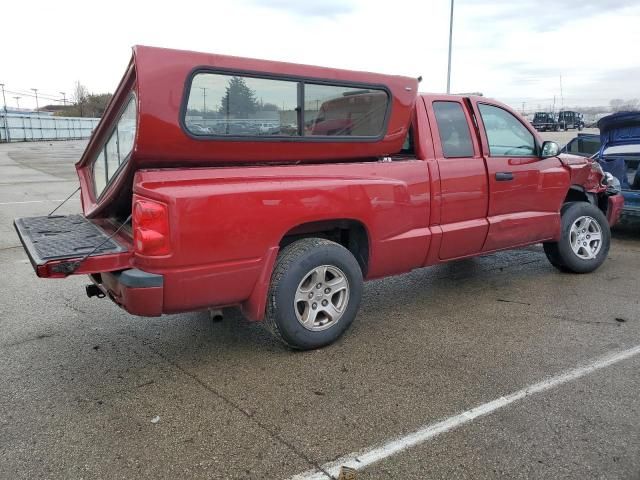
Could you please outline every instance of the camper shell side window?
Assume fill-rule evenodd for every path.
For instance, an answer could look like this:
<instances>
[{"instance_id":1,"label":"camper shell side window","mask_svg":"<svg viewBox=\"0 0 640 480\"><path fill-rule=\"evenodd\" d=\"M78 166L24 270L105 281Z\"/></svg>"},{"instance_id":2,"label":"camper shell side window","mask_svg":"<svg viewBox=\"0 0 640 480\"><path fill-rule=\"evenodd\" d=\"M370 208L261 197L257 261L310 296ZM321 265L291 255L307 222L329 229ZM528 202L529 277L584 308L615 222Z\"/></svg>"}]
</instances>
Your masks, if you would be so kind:
<instances>
[{"instance_id":1,"label":"camper shell side window","mask_svg":"<svg viewBox=\"0 0 640 480\"><path fill-rule=\"evenodd\" d=\"M186 86L181 119L182 127L192 138L218 140L327 141L375 141L384 137L391 106L391 96L387 87L379 85L351 84L347 82L332 82L324 80L277 76L266 74L199 69L193 72Z\"/></svg>"}]
</instances>

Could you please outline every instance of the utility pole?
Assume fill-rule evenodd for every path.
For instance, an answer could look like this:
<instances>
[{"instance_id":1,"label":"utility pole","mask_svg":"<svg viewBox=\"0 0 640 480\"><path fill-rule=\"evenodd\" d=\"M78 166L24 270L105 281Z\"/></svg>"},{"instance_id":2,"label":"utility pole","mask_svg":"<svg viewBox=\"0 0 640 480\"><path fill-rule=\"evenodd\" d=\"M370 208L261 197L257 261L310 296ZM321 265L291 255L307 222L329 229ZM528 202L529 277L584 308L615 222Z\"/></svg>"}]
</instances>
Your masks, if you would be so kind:
<instances>
[{"instance_id":1,"label":"utility pole","mask_svg":"<svg viewBox=\"0 0 640 480\"><path fill-rule=\"evenodd\" d=\"M15 96L13 97L16 101L18 111L20 109L19 104L19 100L21 97L19 96Z\"/></svg>"},{"instance_id":2,"label":"utility pole","mask_svg":"<svg viewBox=\"0 0 640 480\"><path fill-rule=\"evenodd\" d=\"M206 112L206 87L198 87L202 89L203 93L203 120L204 120Z\"/></svg>"},{"instance_id":3,"label":"utility pole","mask_svg":"<svg viewBox=\"0 0 640 480\"><path fill-rule=\"evenodd\" d=\"M63 97L63 105L66 106L66 93L64 92L59 92Z\"/></svg>"},{"instance_id":4,"label":"utility pole","mask_svg":"<svg viewBox=\"0 0 640 480\"><path fill-rule=\"evenodd\" d=\"M0 86L2 90L3 104L3 109L6 116L7 111L5 94L5 90L4 88L5 84L4 83L0 83Z\"/></svg>"},{"instance_id":5,"label":"utility pole","mask_svg":"<svg viewBox=\"0 0 640 480\"><path fill-rule=\"evenodd\" d=\"M31 88L32 92L33 90L35 94L36 106L36 113L37 113L39 109L38 98L37 94L38 90L37 88Z\"/></svg>"},{"instance_id":6,"label":"utility pole","mask_svg":"<svg viewBox=\"0 0 640 480\"><path fill-rule=\"evenodd\" d=\"M0 83L0 86L2 90L3 104L4 115L3 117L4 121L5 137L6 141L9 142L9 133L7 115L7 111L5 93L4 87L5 85L4 83Z\"/></svg>"},{"instance_id":7,"label":"utility pole","mask_svg":"<svg viewBox=\"0 0 640 480\"><path fill-rule=\"evenodd\" d=\"M451 67L452 49L452 40L453 22L454 4L454 0L451 0L450 9L450 24L449 35L448 58L447 84L446 94L450 94Z\"/></svg>"}]
</instances>

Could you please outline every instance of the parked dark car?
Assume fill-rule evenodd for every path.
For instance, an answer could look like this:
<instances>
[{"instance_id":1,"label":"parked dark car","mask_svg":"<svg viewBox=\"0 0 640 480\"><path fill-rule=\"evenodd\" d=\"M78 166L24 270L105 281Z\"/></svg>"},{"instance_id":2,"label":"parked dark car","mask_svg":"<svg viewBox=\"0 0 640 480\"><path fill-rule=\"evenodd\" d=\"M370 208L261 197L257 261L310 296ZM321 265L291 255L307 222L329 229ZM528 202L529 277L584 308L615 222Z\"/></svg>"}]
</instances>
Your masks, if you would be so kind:
<instances>
[{"instance_id":1,"label":"parked dark car","mask_svg":"<svg viewBox=\"0 0 640 480\"><path fill-rule=\"evenodd\" d=\"M576 129L580 131L584 129L585 125L584 118L582 114L578 112L572 111L560 111L558 115L557 120L558 128L564 130L572 129Z\"/></svg>"},{"instance_id":2,"label":"parked dark car","mask_svg":"<svg viewBox=\"0 0 640 480\"><path fill-rule=\"evenodd\" d=\"M599 134L580 133L567 143L561 150L562 153L568 153L587 157L591 157L599 152L601 143Z\"/></svg>"},{"instance_id":3,"label":"parked dark car","mask_svg":"<svg viewBox=\"0 0 640 480\"><path fill-rule=\"evenodd\" d=\"M601 147L597 153L597 159L605 172L609 172L619 181L624 199L623 220L640 220L640 112L621 112L604 117L598 121L600 132Z\"/></svg>"},{"instance_id":4,"label":"parked dark car","mask_svg":"<svg viewBox=\"0 0 640 480\"><path fill-rule=\"evenodd\" d=\"M549 112L536 112L533 119L532 124L535 129L539 131L558 131L559 127L557 122L553 113Z\"/></svg>"}]
</instances>

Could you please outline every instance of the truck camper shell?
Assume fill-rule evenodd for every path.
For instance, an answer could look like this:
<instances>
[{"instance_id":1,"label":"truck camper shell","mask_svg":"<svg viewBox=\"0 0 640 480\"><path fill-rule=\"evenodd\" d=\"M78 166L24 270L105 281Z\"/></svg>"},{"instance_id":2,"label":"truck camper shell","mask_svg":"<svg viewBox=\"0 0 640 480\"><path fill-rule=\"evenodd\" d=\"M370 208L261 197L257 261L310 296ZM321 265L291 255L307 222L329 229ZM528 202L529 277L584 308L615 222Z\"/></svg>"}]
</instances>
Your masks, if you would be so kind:
<instances>
[{"instance_id":1,"label":"truck camper shell","mask_svg":"<svg viewBox=\"0 0 640 480\"><path fill-rule=\"evenodd\" d=\"M82 188L82 198L85 214L93 217L120 199L125 204L130 204L133 175L139 169L232 166L253 164L326 163L379 158L399 152L407 136L417 96L418 80L413 78L169 49L135 46L129 67L77 166Z\"/></svg>"}]
</instances>

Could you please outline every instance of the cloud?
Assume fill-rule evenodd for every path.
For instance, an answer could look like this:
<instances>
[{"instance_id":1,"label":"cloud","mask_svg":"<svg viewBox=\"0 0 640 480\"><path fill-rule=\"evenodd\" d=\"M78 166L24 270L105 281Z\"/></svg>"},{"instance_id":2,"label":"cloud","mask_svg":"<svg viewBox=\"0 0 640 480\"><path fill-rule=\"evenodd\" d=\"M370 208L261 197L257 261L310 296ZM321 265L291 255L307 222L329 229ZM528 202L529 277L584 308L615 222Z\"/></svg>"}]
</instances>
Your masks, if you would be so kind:
<instances>
[{"instance_id":1,"label":"cloud","mask_svg":"<svg viewBox=\"0 0 640 480\"><path fill-rule=\"evenodd\" d=\"M488 2L484 0L461 0L460 6L466 5L478 8L478 16L498 22L508 22L514 26L523 23L533 26L535 30L543 32L556 30L563 25L582 19L604 14L610 14L629 7L637 7L637 1L631 0L584 0L580 1L572 0L519 0L515 2Z\"/></svg>"},{"instance_id":2,"label":"cloud","mask_svg":"<svg viewBox=\"0 0 640 480\"><path fill-rule=\"evenodd\" d=\"M322 17L329 18L351 13L355 10L355 6L347 0L250 0L246 0L250 5L261 7L285 11L289 13L304 17Z\"/></svg>"}]
</instances>

